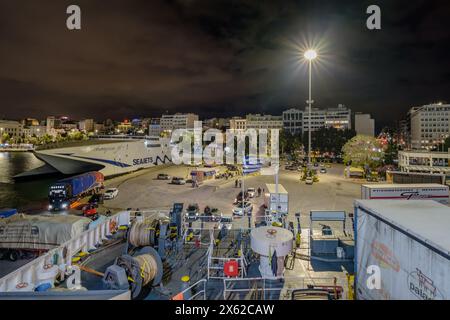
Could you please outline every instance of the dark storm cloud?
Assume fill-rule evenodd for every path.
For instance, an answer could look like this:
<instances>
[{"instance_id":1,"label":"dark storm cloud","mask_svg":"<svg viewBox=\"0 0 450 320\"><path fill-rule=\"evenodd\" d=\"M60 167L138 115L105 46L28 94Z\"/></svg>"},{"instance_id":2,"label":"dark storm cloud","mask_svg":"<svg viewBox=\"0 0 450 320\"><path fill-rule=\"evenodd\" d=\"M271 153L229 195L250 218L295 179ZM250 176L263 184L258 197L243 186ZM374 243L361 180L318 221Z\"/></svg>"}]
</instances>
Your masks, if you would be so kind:
<instances>
[{"instance_id":1,"label":"dark storm cloud","mask_svg":"<svg viewBox=\"0 0 450 320\"><path fill-rule=\"evenodd\" d=\"M450 65L447 56L450 41L447 22L450 11L446 1L377 1L382 10L382 31L370 31L365 28L367 1L261 1L245 0L99 1L6 1L1 1L0 34L2 39L0 79L1 117L41 116L48 114L68 114L76 117L91 116L102 118L141 115L157 115L165 111L193 111L205 116L240 114L251 112L279 113L285 108L293 106L303 107L306 99L306 69L298 62L300 46L312 41L320 42L322 61L316 66L313 91L316 104L323 107L344 103L355 111L372 112L378 120L388 122L386 110L392 119L401 117L409 106L448 98ZM82 12L82 31L68 31L65 27L65 7L74 3L80 5Z\"/></svg>"}]
</instances>

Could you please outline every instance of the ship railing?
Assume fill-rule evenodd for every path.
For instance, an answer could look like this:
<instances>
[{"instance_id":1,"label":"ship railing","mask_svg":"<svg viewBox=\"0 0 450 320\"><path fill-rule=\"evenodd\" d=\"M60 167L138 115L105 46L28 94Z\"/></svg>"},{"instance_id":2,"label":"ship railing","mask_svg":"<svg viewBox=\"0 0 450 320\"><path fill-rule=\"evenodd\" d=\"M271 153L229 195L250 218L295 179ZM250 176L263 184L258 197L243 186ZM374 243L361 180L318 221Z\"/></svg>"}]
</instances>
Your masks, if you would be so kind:
<instances>
[{"instance_id":1,"label":"ship railing","mask_svg":"<svg viewBox=\"0 0 450 320\"><path fill-rule=\"evenodd\" d=\"M237 278L243 278L247 275L246 270L248 264L246 260L244 254L239 257L221 257L213 256L214 248L214 244L215 243L211 242L207 254L208 258L207 265L207 273L208 279L226 279L229 277L225 274L224 269L225 263L232 261L237 261L238 265L238 271ZM243 252L241 245L241 252Z\"/></svg>"},{"instance_id":2,"label":"ship railing","mask_svg":"<svg viewBox=\"0 0 450 320\"><path fill-rule=\"evenodd\" d=\"M205 279L201 279L192 285L172 297L172 300L206 300L206 288L207 280ZM200 286L201 290L197 291L197 290ZM191 293L196 292L193 294Z\"/></svg>"},{"instance_id":3,"label":"ship railing","mask_svg":"<svg viewBox=\"0 0 450 320\"><path fill-rule=\"evenodd\" d=\"M44 254L40 256L5 276L0 279L0 292L5 292L14 291L18 288L26 286L31 292L34 288L34 286L39 280L41 275L50 267L57 265L61 272L65 272L67 268L71 266L73 257L82 252L87 252L94 250L106 240L122 226L128 227L130 223L130 211L122 211L108 217L103 220L98 220L91 224L89 229L83 232L79 235L71 239L57 247L48 251Z\"/></svg>"},{"instance_id":4,"label":"ship railing","mask_svg":"<svg viewBox=\"0 0 450 320\"><path fill-rule=\"evenodd\" d=\"M260 277L250 278L227 278L223 279L223 287L224 285L223 296L223 300L242 300L246 299L257 300L291 300L293 292L297 290L314 289L326 290L335 298L341 300L345 300L349 298L348 285L347 280L333 277L317 277L287 276L283 277L264 278Z\"/></svg>"},{"instance_id":5,"label":"ship railing","mask_svg":"<svg viewBox=\"0 0 450 320\"><path fill-rule=\"evenodd\" d=\"M213 235L214 230L213 229L205 228L198 227L198 228L190 226L189 227L189 223L185 223L184 226L183 231L184 229L183 236L183 243L192 245L209 246L211 241L212 240L214 236ZM207 240L202 242L202 239L206 238L204 234L206 230L209 234L209 241L206 237ZM192 232L192 237L191 235Z\"/></svg>"},{"instance_id":6,"label":"ship railing","mask_svg":"<svg viewBox=\"0 0 450 320\"><path fill-rule=\"evenodd\" d=\"M151 209L135 210L130 210L130 218L132 221L137 220L137 221L142 220L149 218L153 219L158 218L170 218L170 208L166 207L168 208Z\"/></svg>"}]
</instances>

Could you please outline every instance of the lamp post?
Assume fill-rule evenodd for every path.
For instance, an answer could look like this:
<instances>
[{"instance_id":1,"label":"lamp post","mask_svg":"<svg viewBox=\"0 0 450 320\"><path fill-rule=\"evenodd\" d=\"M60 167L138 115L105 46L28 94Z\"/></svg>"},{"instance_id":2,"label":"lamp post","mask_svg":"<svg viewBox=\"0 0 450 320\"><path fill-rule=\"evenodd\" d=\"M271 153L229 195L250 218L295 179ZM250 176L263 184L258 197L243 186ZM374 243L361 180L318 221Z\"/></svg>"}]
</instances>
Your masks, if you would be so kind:
<instances>
[{"instance_id":1,"label":"lamp post","mask_svg":"<svg viewBox=\"0 0 450 320\"><path fill-rule=\"evenodd\" d=\"M317 58L317 52L312 49L308 49L304 54L305 59L308 61L309 67L309 98L307 102L309 107L308 116L309 121L308 128L308 167L310 166L311 162L311 120L312 122L311 115L311 111L312 103L313 103L311 95L312 95L312 89L311 91L312 83L312 61Z\"/></svg>"}]
</instances>

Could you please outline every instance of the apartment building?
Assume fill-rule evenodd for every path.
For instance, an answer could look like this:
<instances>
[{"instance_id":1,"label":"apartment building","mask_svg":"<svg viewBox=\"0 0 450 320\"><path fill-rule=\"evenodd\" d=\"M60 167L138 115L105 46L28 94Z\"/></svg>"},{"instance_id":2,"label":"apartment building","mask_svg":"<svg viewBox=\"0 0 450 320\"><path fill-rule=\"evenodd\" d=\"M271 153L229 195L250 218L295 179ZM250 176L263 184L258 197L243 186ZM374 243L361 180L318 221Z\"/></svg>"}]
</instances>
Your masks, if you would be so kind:
<instances>
[{"instance_id":1,"label":"apartment building","mask_svg":"<svg viewBox=\"0 0 450 320\"><path fill-rule=\"evenodd\" d=\"M184 114L180 113L175 114L171 115L166 114L161 116L160 125L162 131L171 131L177 129L188 129L194 127L194 122L199 120L199 116L195 114L191 113Z\"/></svg>"},{"instance_id":2,"label":"apartment building","mask_svg":"<svg viewBox=\"0 0 450 320\"><path fill-rule=\"evenodd\" d=\"M18 137L22 137L23 133L23 129L24 127L21 123L17 121L7 120L0 120L0 136L4 135L2 134L7 134L12 138Z\"/></svg>"},{"instance_id":3,"label":"apartment building","mask_svg":"<svg viewBox=\"0 0 450 320\"><path fill-rule=\"evenodd\" d=\"M372 138L375 134L375 121L371 117L369 114L356 113L355 116L355 130L358 135L363 135L372 136Z\"/></svg>"},{"instance_id":4,"label":"apartment building","mask_svg":"<svg viewBox=\"0 0 450 320\"><path fill-rule=\"evenodd\" d=\"M351 117L351 110L347 108L343 105L339 103L338 107L325 109L313 108L311 110L311 120L309 114L309 107L305 107L304 111L295 108L284 111L282 116L284 129L292 134L301 134L309 131L310 121L311 121L311 131L316 131L321 128L325 127L329 128L331 127L342 130L352 128Z\"/></svg>"},{"instance_id":5,"label":"apartment building","mask_svg":"<svg viewBox=\"0 0 450 320\"><path fill-rule=\"evenodd\" d=\"M248 114L246 117L246 128L259 129L282 129L283 127L283 120L282 116L265 115L257 114Z\"/></svg>"},{"instance_id":6,"label":"apartment building","mask_svg":"<svg viewBox=\"0 0 450 320\"><path fill-rule=\"evenodd\" d=\"M293 108L287 110L282 113L283 123L283 128L288 132L293 135L302 134L303 130L303 111L299 109Z\"/></svg>"},{"instance_id":7,"label":"apartment building","mask_svg":"<svg viewBox=\"0 0 450 320\"><path fill-rule=\"evenodd\" d=\"M410 120L411 147L414 149L424 149L428 150L444 141L449 136L450 132L449 120L450 118L450 104L436 103L411 108L408 113L408 117Z\"/></svg>"},{"instance_id":8,"label":"apartment building","mask_svg":"<svg viewBox=\"0 0 450 320\"><path fill-rule=\"evenodd\" d=\"M247 120L239 117L232 117L229 122L229 126L230 130L246 130L247 128Z\"/></svg>"}]
</instances>

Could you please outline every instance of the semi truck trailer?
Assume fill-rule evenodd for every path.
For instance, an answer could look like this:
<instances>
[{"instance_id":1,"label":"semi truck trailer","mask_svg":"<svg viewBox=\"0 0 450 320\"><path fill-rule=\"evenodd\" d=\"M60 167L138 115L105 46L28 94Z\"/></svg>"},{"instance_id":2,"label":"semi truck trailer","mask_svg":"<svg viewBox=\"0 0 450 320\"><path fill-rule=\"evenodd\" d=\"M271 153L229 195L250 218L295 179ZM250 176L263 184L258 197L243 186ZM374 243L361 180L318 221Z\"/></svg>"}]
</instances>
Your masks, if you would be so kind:
<instances>
[{"instance_id":1,"label":"semi truck trailer","mask_svg":"<svg viewBox=\"0 0 450 320\"><path fill-rule=\"evenodd\" d=\"M357 300L450 300L450 234L447 229L450 224L450 208L434 201L410 200L356 200L354 205L355 241L355 291Z\"/></svg>"},{"instance_id":2,"label":"semi truck trailer","mask_svg":"<svg viewBox=\"0 0 450 320\"><path fill-rule=\"evenodd\" d=\"M433 200L445 204L449 204L449 187L444 185L436 184L371 184L361 186L361 199L380 200Z\"/></svg>"},{"instance_id":3,"label":"semi truck trailer","mask_svg":"<svg viewBox=\"0 0 450 320\"><path fill-rule=\"evenodd\" d=\"M49 205L48 209L52 211L59 210L63 210L71 208L74 202L81 197L98 192L103 185L104 177L102 173L95 171L93 171L60 180L49 186Z\"/></svg>"}]
</instances>

